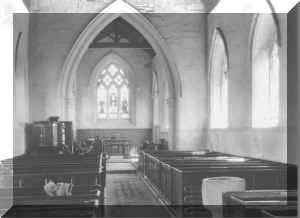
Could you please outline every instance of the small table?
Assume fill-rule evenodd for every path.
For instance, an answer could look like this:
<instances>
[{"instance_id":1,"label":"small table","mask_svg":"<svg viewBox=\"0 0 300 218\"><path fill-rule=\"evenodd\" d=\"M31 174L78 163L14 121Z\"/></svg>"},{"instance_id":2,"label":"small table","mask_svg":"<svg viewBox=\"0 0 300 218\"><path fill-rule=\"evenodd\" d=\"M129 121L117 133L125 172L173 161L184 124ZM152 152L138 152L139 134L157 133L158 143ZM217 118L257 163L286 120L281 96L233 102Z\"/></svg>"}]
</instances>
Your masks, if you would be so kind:
<instances>
[{"instance_id":1,"label":"small table","mask_svg":"<svg viewBox=\"0 0 300 218\"><path fill-rule=\"evenodd\" d=\"M104 139L103 142L104 152L111 156L121 155L125 157L131 156L130 155L130 149L132 145L132 144L129 140L121 139Z\"/></svg>"}]
</instances>

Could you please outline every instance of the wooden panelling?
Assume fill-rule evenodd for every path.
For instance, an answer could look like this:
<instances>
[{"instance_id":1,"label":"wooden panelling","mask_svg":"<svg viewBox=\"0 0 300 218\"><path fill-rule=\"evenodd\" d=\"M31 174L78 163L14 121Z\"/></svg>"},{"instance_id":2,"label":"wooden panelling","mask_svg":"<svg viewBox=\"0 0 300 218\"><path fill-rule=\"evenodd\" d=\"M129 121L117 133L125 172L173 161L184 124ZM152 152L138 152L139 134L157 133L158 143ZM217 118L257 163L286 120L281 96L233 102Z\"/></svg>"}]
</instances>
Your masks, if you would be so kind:
<instances>
[{"instance_id":1,"label":"wooden panelling","mask_svg":"<svg viewBox=\"0 0 300 218\"><path fill-rule=\"evenodd\" d=\"M288 165L276 162L237 156L216 152L204 151L200 152L178 151L154 151L146 150L140 152L140 169L146 178L162 197L164 202L172 209L176 216L182 217L183 215L187 215L184 209L192 210L195 205L202 206L202 180L205 178L223 176L231 176L245 178L248 190L255 189L288 189L292 190L297 188L296 184L297 170L296 166ZM177 208L173 206L179 206Z\"/></svg>"},{"instance_id":2,"label":"wooden panelling","mask_svg":"<svg viewBox=\"0 0 300 218\"><path fill-rule=\"evenodd\" d=\"M132 140L133 145L137 145L139 146L146 140L151 140L152 136L152 129L78 129L77 132L77 140L83 140L89 137L93 137L98 136L101 138L105 138L114 137L114 136L118 139Z\"/></svg>"}]
</instances>

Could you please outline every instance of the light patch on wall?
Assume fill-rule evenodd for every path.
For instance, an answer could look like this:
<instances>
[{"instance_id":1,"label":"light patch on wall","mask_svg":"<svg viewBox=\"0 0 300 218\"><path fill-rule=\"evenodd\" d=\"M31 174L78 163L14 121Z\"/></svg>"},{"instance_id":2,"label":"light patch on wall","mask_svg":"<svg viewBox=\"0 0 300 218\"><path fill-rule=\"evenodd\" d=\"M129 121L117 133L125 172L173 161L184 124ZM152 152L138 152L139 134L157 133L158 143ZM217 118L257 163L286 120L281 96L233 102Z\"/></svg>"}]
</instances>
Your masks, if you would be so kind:
<instances>
[{"instance_id":1,"label":"light patch on wall","mask_svg":"<svg viewBox=\"0 0 300 218\"><path fill-rule=\"evenodd\" d=\"M117 0L115 1L103 10L102 9L101 13L140 13L128 4L122 0Z\"/></svg>"},{"instance_id":2,"label":"light patch on wall","mask_svg":"<svg viewBox=\"0 0 300 218\"><path fill-rule=\"evenodd\" d=\"M211 55L210 60L210 116L210 128L228 128L228 59L226 45L224 39L220 30L216 29L214 36Z\"/></svg>"},{"instance_id":3,"label":"light patch on wall","mask_svg":"<svg viewBox=\"0 0 300 218\"><path fill-rule=\"evenodd\" d=\"M5 107L1 107L1 114L4 115L1 119L2 123L0 130L2 137L1 139L2 141L0 156L0 160L14 156L13 155L13 103L13 13L26 13L28 12L26 8L21 0L1 0L0 3L0 51L1 69L2 73L0 85L1 89L0 94L0 98L4 104L5 101Z\"/></svg>"},{"instance_id":4,"label":"light patch on wall","mask_svg":"<svg viewBox=\"0 0 300 218\"><path fill-rule=\"evenodd\" d=\"M211 13L274 13L272 12L281 13L286 13L290 11L299 1L300 0L268 0L270 1L264 0L221 0L218 4L212 11ZM271 4L274 10L273 12L269 5Z\"/></svg>"},{"instance_id":5,"label":"light patch on wall","mask_svg":"<svg viewBox=\"0 0 300 218\"><path fill-rule=\"evenodd\" d=\"M265 128L278 126L279 121L280 89L280 50L278 43L277 28L273 16L268 14L258 16L253 39L252 58L252 89L253 93L252 104L252 125L256 128Z\"/></svg>"}]
</instances>

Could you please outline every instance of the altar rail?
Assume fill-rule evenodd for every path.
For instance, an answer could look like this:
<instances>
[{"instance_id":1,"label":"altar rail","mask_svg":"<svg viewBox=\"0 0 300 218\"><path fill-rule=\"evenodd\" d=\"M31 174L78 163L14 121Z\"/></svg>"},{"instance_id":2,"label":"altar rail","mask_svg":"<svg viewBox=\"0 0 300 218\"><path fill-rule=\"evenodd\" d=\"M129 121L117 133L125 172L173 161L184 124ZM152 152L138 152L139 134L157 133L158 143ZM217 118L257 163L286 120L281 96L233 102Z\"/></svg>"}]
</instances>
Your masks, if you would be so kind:
<instances>
[{"instance_id":1,"label":"altar rail","mask_svg":"<svg viewBox=\"0 0 300 218\"><path fill-rule=\"evenodd\" d=\"M91 137L98 137L102 139L114 137L116 139L120 139L129 140L131 141L133 145L140 146L143 142L147 140L150 141L152 136L152 129L145 128L145 129L139 128L141 129L130 129L126 128L128 129L78 129L77 132L77 140L79 141L84 140Z\"/></svg>"}]
</instances>

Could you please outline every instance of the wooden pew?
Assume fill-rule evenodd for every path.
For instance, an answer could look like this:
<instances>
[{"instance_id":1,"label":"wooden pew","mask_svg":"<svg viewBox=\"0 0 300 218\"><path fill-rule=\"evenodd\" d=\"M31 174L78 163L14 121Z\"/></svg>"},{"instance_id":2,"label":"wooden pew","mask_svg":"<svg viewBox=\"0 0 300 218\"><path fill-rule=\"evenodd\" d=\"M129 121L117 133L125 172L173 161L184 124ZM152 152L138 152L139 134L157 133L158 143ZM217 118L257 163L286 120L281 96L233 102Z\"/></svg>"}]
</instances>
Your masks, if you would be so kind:
<instances>
[{"instance_id":1,"label":"wooden pew","mask_svg":"<svg viewBox=\"0 0 300 218\"><path fill-rule=\"evenodd\" d=\"M273 189L286 188L286 183L284 180L286 176L285 170L282 166L266 164L260 162L248 163L231 163L221 162L219 163L199 163L199 165L190 166L178 165L172 166L172 189L173 193L171 200L171 204L176 205L202 204L201 193L202 180L206 178L222 176L227 176L240 177L246 179L246 189L264 189L269 188Z\"/></svg>"},{"instance_id":2,"label":"wooden pew","mask_svg":"<svg viewBox=\"0 0 300 218\"><path fill-rule=\"evenodd\" d=\"M164 150L158 151L146 150L140 152L139 161L140 168L143 174L151 178L150 173L151 172L153 172L153 170L157 169L161 162L162 162L166 159L170 159L168 158L175 159L182 159L190 157L192 158L196 157L207 156L216 156L221 154L222 153L215 152L211 152L207 150L197 151L168 151Z\"/></svg>"},{"instance_id":3,"label":"wooden pew","mask_svg":"<svg viewBox=\"0 0 300 218\"><path fill-rule=\"evenodd\" d=\"M15 208L19 208L22 206L21 210L26 212L27 210L28 215L34 216L34 214L40 215L39 212L41 212L40 207L47 207L57 211L55 217L62 216L61 212L65 210L72 209L76 210L77 205L87 209L89 213L94 215L103 213L103 206L104 204L101 191L103 191L102 187L98 185L92 186L74 186L72 192L72 196L49 196L44 192L43 188L38 187L30 188L24 188L4 189L0 189L0 205L8 207L10 207L10 205L6 203L11 199L11 194L13 191L13 207L7 212L15 217L17 212Z\"/></svg>"},{"instance_id":4,"label":"wooden pew","mask_svg":"<svg viewBox=\"0 0 300 218\"><path fill-rule=\"evenodd\" d=\"M40 204L52 207L51 203L59 203L59 205L63 210L66 208L61 206L66 204L72 207L71 204L75 204L87 206L91 210L94 203L97 202L97 207L100 205L104 205L104 192L106 176L106 155L102 153L99 155L49 155L36 156L26 155L14 158L15 159L3 161L5 166L13 169L14 190L13 194L14 204L28 205L29 204ZM75 194L70 197L49 197L45 195L43 188L45 181L50 179L56 182L72 182L74 185L74 190ZM81 190L82 194L78 194L78 190ZM95 193L98 195L95 198ZM9 187L7 191L9 194ZM90 194L92 190L94 193Z\"/></svg>"},{"instance_id":5,"label":"wooden pew","mask_svg":"<svg viewBox=\"0 0 300 218\"><path fill-rule=\"evenodd\" d=\"M209 152L207 149L206 150L194 152L190 151L173 151L158 153L160 152L144 152L140 155L143 168L143 173L150 181L158 190L164 190L165 194L169 196L170 192L171 184L170 174L171 170L170 164L167 163L174 160L175 162L179 161L183 161L185 164L192 161L200 161L196 158L210 157L214 157L222 155L225 155L217 152ZM166 197L168 203L171 197L167 197Z\"/></svg>"},{"instance_id":6,"label":"wooden pew","mask_svg":"<svg viewBox=\"0 0 300 218\"><path fill-rule=\"evenodd\" d=\"M202 181L204 178L220 176L235 176L245 178L248 189L264 189L268 188L277 189L295 188L295 184L296 168L284 164L267 161L224 154L216 152L204 152L202 155L194 156L187 152L179 152L174 155L170 151L169 155L165 153L161 154L145 151L141 156L144 166L144 175L157 190L164 199L165 203L171 206L177 205L181 206L196 205L202 205L201 190ZM293 172L294 177L287 182L287 176L289 171Z\"/></svg>"},{"instance_id":7,"label":"wooden pew","mask_svg":"<svg viewBox=\"0 0 300 218\"><path fill-rule=\"evenodd\" d=\"M224 201L223 210L223 217L237 217L241 218L246 217L278 217L285 218L283 217L296 218L297 216L297 190L249 190L251 191L237 192L228 192L223 194L223 203Z\"/></svg>"},{"instance_id":8,"label":"wooden pew","mask_svg":"<svg viewBox=\"0 0 300 218\"><path fill-rule=\"evenodd\" d=\"M84 182L91 185L105 183L106 162L105 158L102 154L98 157L97 155L64 155L42 156L35 156L31 157L25 156L22 158L19 157L10 162L6 161L5 166L13 169L14 175L14 187L19 187L42 186L46 179L59 180L68 182L72 180L74 184L81 184Z\"/></svg>"}]
</instances>

